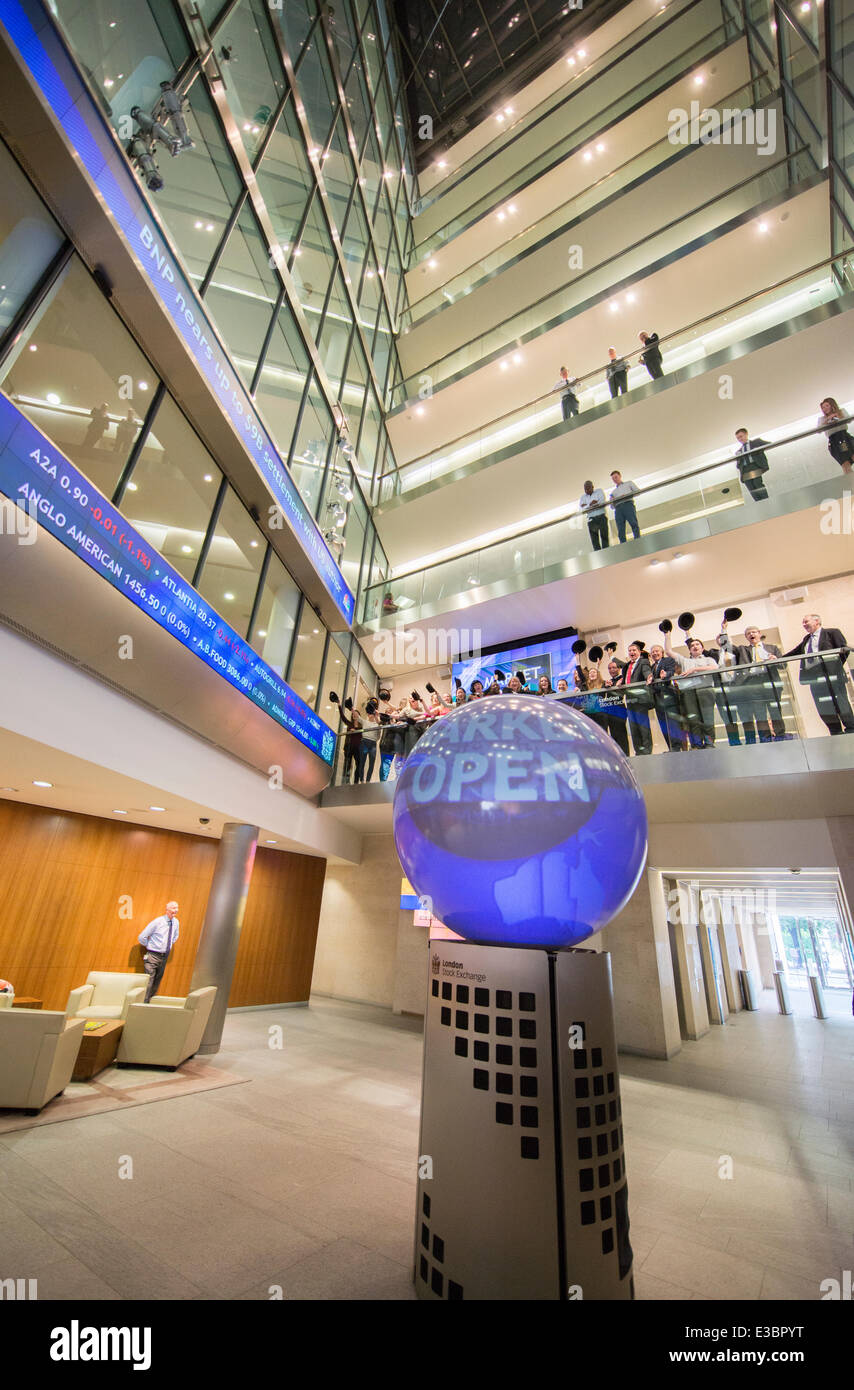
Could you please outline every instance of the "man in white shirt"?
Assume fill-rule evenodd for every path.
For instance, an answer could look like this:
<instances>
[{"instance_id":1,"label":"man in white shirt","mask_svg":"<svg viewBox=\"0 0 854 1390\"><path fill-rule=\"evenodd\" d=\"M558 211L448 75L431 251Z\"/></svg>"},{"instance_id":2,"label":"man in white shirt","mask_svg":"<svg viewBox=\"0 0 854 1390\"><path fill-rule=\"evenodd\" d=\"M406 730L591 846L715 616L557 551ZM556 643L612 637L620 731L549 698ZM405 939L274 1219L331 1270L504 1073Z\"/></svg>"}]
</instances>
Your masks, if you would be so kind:
<instances>
[{"instance_id":1,"label":"man in white shirt","mask_svg":"<svg viewBox=\"0 0 854 1390\"><path fill-rule=\"evenodd\" d=\"M589 533L594 551L609 547L608 523L606 509L606 500L603 490L594 488L593 482L589 480L584 483L584 491L578 502L580 512L587 515Z\"/></svg>"},{"instance_id":2,"label":"man in white shirt","mask_svg":"<svg viewBox=\"0 0 854 1390\"><path fill-rule=\"evenodd\" d=\"M673 682L679 691L683 717L688 731L692 748L709 748L715 745L715 693L713 677L719 666L713 657L705 655L702 642L696 638L688 642L688 657L685 661L682 671Z\"/></svg>"},{"instance_id":3,"label":"man in white shirt","mask_svg":"<svg viewBox=\"0 0 854 1390\"><path fill-rule=\"evenodd\" d=\"M840 629L823 628L820 616L816 614L805 615L802 621L806 636L787 656L804 654L805 658L800 665L800 684L809 684L817 711L831 734L854 732L854 716L848 696L846 666L850 652L845 638ZM820 652L838 649L839 655L821 657Z\"/></svg>"},{"instance_id":4,"label":"man in white shirt","mask_svg":"<svg viewBox=\"0 0 854 1390\"><path fill-rule=\"evenodd\" d=\"M178 905L177 901L169 901L166 905L165 913L151 921L137 939L144 948L143 967L149 978L145 999L146 1004L157 992L171 951L179 936Z\"/></svg>"},{"instance_id":5,"label":"man in white shirt","mask_svg":"<svg viewBox=\"0 0 854 1390\"><path fill-rule=\"evenodd\" d=\"M580 404L574 389L580 378L570 376L566 367L561 367L559 378L552 390L562 390L561 404L563 420L567 420L580 413Z\"/></svg>"},{"instance_id":6,"label":"man in white shirt","mask_svg":"<svg viewBox=\"0 0 854 1390\"><path fill-rule=\"evenodd\" d=\"M609 497L613 507L619 542L623 544L626 540L626 529L628 523L635 539L641 535L633 496L640 491L633 481L624 481L619 470L613 470L611 476L615 486Z\"/></svg>"}]
</instances>

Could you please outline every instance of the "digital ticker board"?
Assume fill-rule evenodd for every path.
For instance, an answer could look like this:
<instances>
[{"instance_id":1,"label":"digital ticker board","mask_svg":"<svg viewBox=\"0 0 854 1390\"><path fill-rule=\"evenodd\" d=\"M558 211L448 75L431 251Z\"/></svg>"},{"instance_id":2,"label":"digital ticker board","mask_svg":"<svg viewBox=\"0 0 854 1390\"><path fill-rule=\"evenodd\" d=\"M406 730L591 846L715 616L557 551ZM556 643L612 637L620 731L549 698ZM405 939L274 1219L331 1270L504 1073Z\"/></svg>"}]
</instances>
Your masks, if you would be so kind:
<instances>
[{"instance_id":1,"label":"digital ticker board","mask_svg":"<svg viewBox=\"0 0 854 1390\"><path fill-rule=\"evenodd\" d=\"M30 530L35 523L57 539L172 636L329 765L336 747L334 733L304 702L90 482L10 401L0 392L0 492L28 514ZM29 540L19 525L19 539Z\"/></svg>"}]
</instances>

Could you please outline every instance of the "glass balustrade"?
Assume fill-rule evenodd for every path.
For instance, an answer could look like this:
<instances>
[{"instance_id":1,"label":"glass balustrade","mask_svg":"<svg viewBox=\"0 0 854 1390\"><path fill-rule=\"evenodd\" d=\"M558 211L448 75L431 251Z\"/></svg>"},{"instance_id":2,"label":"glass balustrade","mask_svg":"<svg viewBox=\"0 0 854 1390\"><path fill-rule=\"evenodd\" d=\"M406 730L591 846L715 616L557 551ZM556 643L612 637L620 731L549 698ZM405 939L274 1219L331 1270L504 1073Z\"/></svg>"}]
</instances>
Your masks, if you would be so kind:
<instances>
[{"instance_id":1,"label":"glass balustrade","mask_svg":"<svg viewBox=\"0 0 854 1390\"><path fill-rule=\"evenodd\" d=\"M587 519L576 507L564 518L418 570L391 578L364 591L361 622L373 624L394 616L395 624L428 605L432 610L466 592L486 599L492 586L504 584L508 591L536 587L555 577L554 568L590 554L593 547ZM633 499L640 536L662 533L662 547L670 544L666 533L676 524L705 521L704 535L712 534L712 518L721 513L730 513L741 526L763 518L763 502L754 498L740 479L736 455L729 452L716 461L683 466L675 477L672 469L648 470L632 478L640 490ZM828 454L826 433L814 429L769 443L765 451L769 468L762 478L770 500L776 501L811 484L839 477L839 466ZM608 549L629 559L636 554L630 525L624 528L627 549L623 552L614 505L607 501Z\"/></svg>"},{"instance_id":2,"label":"glass balustrade","mask_svg":"<svg viewBox=\"0 0 854 1390\"><path fill-rule=\"evenodd\" d=\"M482 334L471 339L433 363L426 364L395 387L392 404L395 409L416 396L422 377L429 374L434 388L471 371L506 348L516 349L533 336L539 335L561 325L584 310L596 296L609 293L615 284L644 271L648 266L666 256L680 254L693 240L710 234L725 223L746 214L765 201L779 196L816 170L810 156L802 151L777 161L753 175L741 180L711 199L705 198L701 188L692 200L692 205L675 220L663 222L657 230L650 230L622 251L577 276L570 284L559 287Z\"/></svg>"},{"instance_id":3,"label":"glass balustrade","mask_svg":"<svg viewBox=\"0 0 854 1390\"><path fill-rule=\"evenodd\" d=\"M735 639L733 657L715 647L708 648L716 667L690 671L691 657L678 656L685 669L665 679L621 684L625 660L610 675L605 660L583 669L582 685L592 681L595 688L577 689L567 695L550 695L583 715L610 737L631 760L650 755L692 754L717 748L746 748L854 732L854 689L846 649L828 649L815 656L792 656L750 663L748 650ZM420 739L438 718L452 716L466 692L445 690L424 697L434 703L421 715L408 710L388 717L367 736L347 732L339 734L332 785L393 782ZM531 689L520 692L525 698L539 698ZM502 700L502 694L482 697ZM705 774L714 775L708 762Z\"/></svg>"},{"instance_id":4,"label":"glass balustrade","mask_svg":"<svg viewBox=\"0 0 854 1390\"><path fill-rule=\"evenodd\" d=\"M566 233L573 223L632 184L687 153L675 132L655 142L562 203L551 212L509 238L488 255L482 257L419 299L410 299L406 322L408 326L414 326L442 308L471 293L487 282L501 269L533 249L538 249L554 236ZM772 88L766 74L759 74L756 79L721 98L715 106L739 111L757 103L759 91L764 96L770 95Z\"/></svg>"},{"instance_id":5,"label":"glass balustrade","mask_svg":"<svg viewBox=\"0 0 854 1390\"><path fill-rule=\"evenodd\" d=\"M630 85L615 99L569 130L562 129L560 136L544 147L544 131L535 125L520 134L513 146L513 172L467 205L464 210L416 244L415 263L431 255L506 199L558 164L579 147L642 104L653 94L721 48L727 39L724 26L715 26L636 84ZM547 129L566 124L552 111ZM572 121L571 96L567 101L567 117ZM418 238L417 219L413 228Z\"/></svg>"},{"instance_id":6,"label":"glass balustrade","mask_svg":"<svg viewBox=\"0 0 854 1390\"><path fill-rule=\"evenodd\" d=\"M643 23L595 58L588 61L579 57L577 51L566 55L570 80L527 112L512 120L503 114L494 138L461 163L448 175L435 184L419 201L417 212L422 213L437 200L459 187L464 180L496 158L513 149L518 138L526 131L548 117L554 117L604 72L613 68L626 56L635 54L646 43L654 43L654 36L664 31L695 8L697 0L690 0L680 11L673 5L662 6Z\"/></svg>"},{"instance_id":7,"label":"glass balustrade","mask_svg":"<svg viewBox=\"0 0 854 1390\"><path fill-rule=\"evenodd\" d=\"M665 372L670 375L751 336L785 322L820 305L850 293L854 287L854 253L849 252L808 267L742 301L722 307L718 312L661 339ZM539 435L560 427L562 419L560 392L552 391L383 475L377 482L375 501L378 505L444 478L448 481L480 469L520 443L533 448ZM575 431L585 425L585 412L611 400L603 365L582 376L576 389L582 412L564 427ZM628 391L650 384L650 377L635 351L629 355Z\"/></svg>"}]
</instances>

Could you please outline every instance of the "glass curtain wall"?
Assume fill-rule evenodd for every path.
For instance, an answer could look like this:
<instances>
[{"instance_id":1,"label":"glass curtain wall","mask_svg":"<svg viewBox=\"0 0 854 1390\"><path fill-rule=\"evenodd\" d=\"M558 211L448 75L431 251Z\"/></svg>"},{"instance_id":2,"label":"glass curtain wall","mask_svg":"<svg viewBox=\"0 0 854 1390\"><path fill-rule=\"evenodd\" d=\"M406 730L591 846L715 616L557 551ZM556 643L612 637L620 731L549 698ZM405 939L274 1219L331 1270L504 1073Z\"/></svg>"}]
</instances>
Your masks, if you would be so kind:
<instances>
[{"instance_id":1,"label":"glass curtain wall","mask_svg":"<svg viewBox=\"0 0 854 1390\"><path fill-rule=\"evenodd\" d=\"M212 456L69 244L4 145L0 144L0 174L10 195L0 216L0 266L7 265L5 314L0 326L0 388L124 514L137 530L282 677L292 668L298 693L326 719L329 692L320 688L319 673L330 636ZM330 533L338 537L338 560L355 592L361 569L371 573L371 548L382 553L361 498L352 491L347 463L336 447L334 467L317 471L313 485L319 501L322 495ZM343 669L334 673L344 691L351 680L350 655L356 667L365 660L350 634L337 639L336 654L345 653ZM235 280L256 264L250 252L234 269ZM286 372L296 368L292 354L280 369L287 385Z\"/></svg>"},{"instance_id":2,"label":"glass curtain wall","mask_svg":"<svg viewBox=\"0 0 854 1390\"><path fill-rule=\"evenodd\" d=\"M342 0L332 8L319 0L208 2L189 15L176 0L140 0L139 5L117 4L109 15L78 0L53 0L57 21L123 144L133 130L132 106L160 117L161 82L171 82L182 99L190 144L175 158L157 149L164 188L148 193L310 508L324 531L325 482L339 438L349 446L343 455L354 495L367 494L390 452L383 416L400 373L394 336L405 304L404 273L413 249L410 215L415 186L395 37L388 23L385 0ZM345 534L340 538L350 555L359 543Z\"/></svg>"}]
</instances>

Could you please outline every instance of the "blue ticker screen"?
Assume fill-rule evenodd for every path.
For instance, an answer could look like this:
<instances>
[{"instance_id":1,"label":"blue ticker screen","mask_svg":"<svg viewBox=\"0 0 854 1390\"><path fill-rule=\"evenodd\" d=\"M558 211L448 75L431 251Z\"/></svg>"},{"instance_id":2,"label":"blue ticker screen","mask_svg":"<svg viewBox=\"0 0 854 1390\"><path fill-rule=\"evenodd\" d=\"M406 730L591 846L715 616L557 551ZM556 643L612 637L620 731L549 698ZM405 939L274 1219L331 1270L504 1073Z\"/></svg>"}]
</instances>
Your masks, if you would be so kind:
<instances>
[{"instance_id":1,"label":"blue ticker screen","mask_svg":"<svg viewBox=\"0 0 854 1390\"><path fill-rule=\"evenodd\" d=\"M0 492L28 512L33 519L146 614L329 765L336 745L334 733L145 539L125 518L23 414L0 392Z\"/></svg>"}]
</instances>

